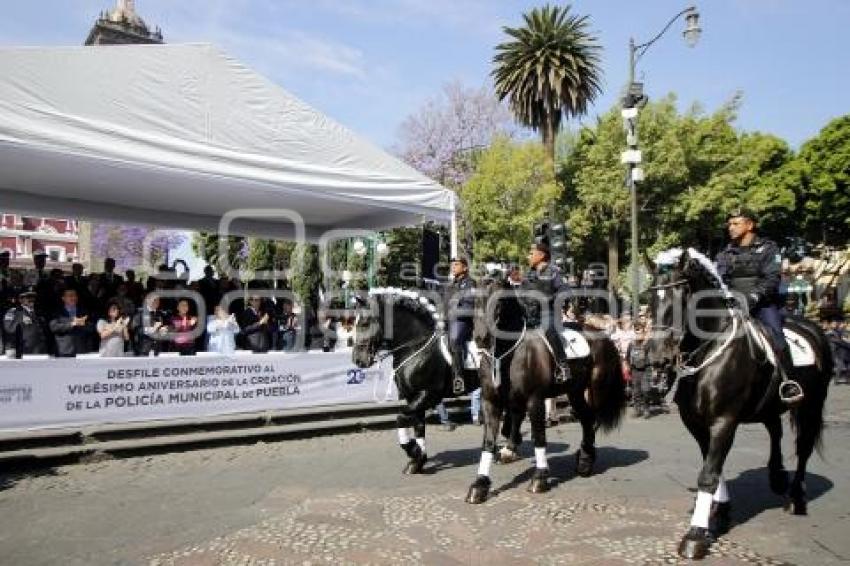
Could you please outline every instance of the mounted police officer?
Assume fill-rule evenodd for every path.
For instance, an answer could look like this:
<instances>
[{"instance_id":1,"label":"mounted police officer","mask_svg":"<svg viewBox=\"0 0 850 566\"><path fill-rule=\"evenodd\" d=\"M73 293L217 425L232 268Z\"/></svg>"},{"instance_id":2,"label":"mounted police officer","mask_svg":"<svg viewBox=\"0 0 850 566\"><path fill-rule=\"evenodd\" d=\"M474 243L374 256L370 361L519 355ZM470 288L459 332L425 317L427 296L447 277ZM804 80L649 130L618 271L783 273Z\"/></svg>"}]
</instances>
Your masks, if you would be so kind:
<instances>
[{"instance_id":1,"label":"mounted police officer","mask_svg":"<svg viewBox=\"0 0 850 566\"><path fill-rule=\"evenodd\" d=\"M560 310L555 308L556 297L561 293L569 293L569 287L564 281L558 269L550 264L550 250L548 244L544 242L539 242L532 245L528 257L530 269L523 287L524 289L534 291L542 295L545 300L545 306L540 303L539 296L529 296L524 298L526 322L527 328L532 329L542 327L556 362L555 375L555 382L564 383L570 380L571 375L563 340L557 328L561 317ZM543 312L544 307L549 312Z\"/></svg>"},{"instance_id":2,"label":"mounted police officer","mask_svg":"<svg viewBox=\"0 0 850 566\"><path fill-rule=\"evenodd\" d=\"M757 216L751 211L744 208L737 208L729 214L727 222L728 231L731 242L717 257L718 272L731 289L745 296L750 314L764 324L768 330L772 344L779 356L781 367L777 369L783 377L792 364L789 349L782 330L783 319L779 305L779 289L781 277L781 254L777 245L772 241L757 234Z\"/></svg>"},{"instance_id":3,"label":"mounted police officer","mask_svg":"<svg viewBox=\"0 0 850 566\"><path fill-rule=\"evenodd\" d=\"M449 340L452 359L453 383L463 383L464 365L464 359L466 352L466 344L472 339L474 308L474 295L475 283L469 275L469 269L468 260L464 257L456 257L451 260L452 283L449 287L450 307L452 314L449 318Z\"/></svg>"}]
</instances>

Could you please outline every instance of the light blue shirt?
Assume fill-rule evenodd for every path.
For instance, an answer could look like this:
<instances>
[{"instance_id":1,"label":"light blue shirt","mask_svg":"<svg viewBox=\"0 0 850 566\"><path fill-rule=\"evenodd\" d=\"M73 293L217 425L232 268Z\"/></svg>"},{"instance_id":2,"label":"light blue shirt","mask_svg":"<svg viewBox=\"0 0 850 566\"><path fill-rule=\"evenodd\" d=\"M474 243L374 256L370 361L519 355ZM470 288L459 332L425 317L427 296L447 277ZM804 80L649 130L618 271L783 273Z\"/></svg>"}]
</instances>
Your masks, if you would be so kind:
<instances>
[{"instance_id":1,"label":"light blue shirt","mask_svg":"<svg viewBox=\"0 0 850 566\"><path fill-rule=\"evenodd\" d=\"M239 327L237 323L230 318L221 320L212 315L207 318L208 345L207 352L216 352L224 354L232 354L235 350L235 334L239 332Z\"/></svg>"}]
</instances>

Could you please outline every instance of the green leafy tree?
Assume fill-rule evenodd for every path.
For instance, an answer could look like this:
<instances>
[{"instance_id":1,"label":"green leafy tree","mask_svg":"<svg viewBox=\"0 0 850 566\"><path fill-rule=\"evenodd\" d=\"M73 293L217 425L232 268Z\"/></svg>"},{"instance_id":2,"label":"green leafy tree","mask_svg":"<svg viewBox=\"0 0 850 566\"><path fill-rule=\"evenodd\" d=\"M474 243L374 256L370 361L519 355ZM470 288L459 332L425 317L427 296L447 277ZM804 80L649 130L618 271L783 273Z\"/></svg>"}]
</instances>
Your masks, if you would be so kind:
<instances>
[{"instance_id":1,"label":"green leafy tree","mask_svg":"<svg viewBox=\"0 0 850 566\"><path fill-rule=\"evenodd\" d=\"M474 255L477 261L498 260L509 260L518 261L525 257L530 242L533 223L541 218L560 192L543 148L535 143L516 143L503 138L496 140L480 157L475 174L460 190L460 195L475 232L475 244Z\"/></svg>"},{"instance_id":2,"label":"green leafy tree","mask_svg":"<svg viewBox=\"0 0 850 566\"><path fill-rule=\"evenodd\" d=\"M589 29L589 17L572 14L569 5L563 7L546 5L542 8L535 8L523 15L525 26L516 28L504 27L503 31L512 39L497 45L492 74L497 94L501 100L508 99L512 112L521 124L540 132L550 162L554 165L556 136L564 117L579 116L586 113L588 105L602 92L601 47L596 36Z\"/></svg>"},{"instance_id":3,"label":"green leafy tree","mask_svg":"<svg viewBox=\"0 0 850 566\"><path fill-rule=\"evenodd\" d=\"M845 244L850 238L850 114L830 121L815 137L804 144L799 152L799 159L804 179L801 195L801 208L805 215L804 227L810 240L834 244Z\"/></svg>"}]
</instances>

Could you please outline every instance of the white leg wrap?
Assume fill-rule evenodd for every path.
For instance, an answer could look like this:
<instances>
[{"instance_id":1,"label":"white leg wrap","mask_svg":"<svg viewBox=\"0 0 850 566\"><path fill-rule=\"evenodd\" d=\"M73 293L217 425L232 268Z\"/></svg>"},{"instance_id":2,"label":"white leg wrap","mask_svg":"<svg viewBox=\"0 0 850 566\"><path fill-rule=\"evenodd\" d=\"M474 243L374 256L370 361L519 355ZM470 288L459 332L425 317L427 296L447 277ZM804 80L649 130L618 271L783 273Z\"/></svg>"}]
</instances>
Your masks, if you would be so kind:
<instances>
[{"instance_id":1,"label":"white leg wrap","mask_svg":"<svg viewBox=\"0 0 850 566\"><path fill-rule=\"evenodd\" d=\"M478 475L490 477L490 470L493 460L493 453L488 451L482 451L481 457L478 470Z\"/></svg>"},{"instance_id":2,"label":"white leg wrap","mask_svg":"<svg viewBox=\"0 0 850 566\"><path fill-rule=\"evenodd\" d=\"M719 480L719 483L713 497L713 501L719 503L725 503L729 502L730 498L726 483L722 475Z\"/></svg>"},{"instance_id":3,"label":"white leg wrap","mask_svg":"<svg viewBox=\"0 0 850 566\"><path fill-rule=\"evenodd\" d=\"M398 436L400 445L405 445L409 442L411 438L410 436L410 432L408 428L397 428Z\"/></svg>"},{"instance_id":4,"label":"white leg wrap","mask_svg":"<svg viewBox=\"0 0 850 566\"><path fill-rule=\"evenodd\" d=\"M699 527L707 529L709 525L709 519L713 497L710 493L699 491L697 495L696 502L691 522L691 526Z\"/></svg>"},{"instance_id":5,"label":"white leg wrap","mask_svg":"<svg viewBox=\"0 0 850 566\"><path fill-rule=\"evenodd\" d=\"M545 448L538 448L536 446L534 450L535 454L536 467L540 469L548 469L548 466Z\"/></svg>"},{"instance_id":6,"label":"white leg wrap","mask_svg":"<svg viewBox=\"0 0 850 566\"><path fill-rule=\"evenodd\" d=\"M421 449L424 454L425 450L425 439L424 437L422 438L417 438L415 439L417 443Z\"/></svg>"}]
</instances>

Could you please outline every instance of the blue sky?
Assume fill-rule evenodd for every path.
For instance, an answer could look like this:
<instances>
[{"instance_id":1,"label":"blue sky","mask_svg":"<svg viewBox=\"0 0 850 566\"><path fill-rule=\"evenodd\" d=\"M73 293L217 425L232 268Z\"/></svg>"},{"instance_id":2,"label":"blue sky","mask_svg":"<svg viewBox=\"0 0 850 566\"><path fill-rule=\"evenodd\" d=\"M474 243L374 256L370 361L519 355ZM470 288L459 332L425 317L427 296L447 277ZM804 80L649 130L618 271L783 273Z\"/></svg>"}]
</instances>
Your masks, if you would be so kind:
<instances>
[{"instance_id":1,"label":"blue sky","mask_svg":"<svg viewBox=\"0 0 850 566\"><path fill-rule=\"evenodd\" d=\"M493 47L502 39L502 25L519 25L522 12L543 2L484 0L136 0L137 10L149 24L161 26L167 42L202 41L215 43L302 99L381 146L390 147L396 139L399 124L449 81L457 78L471 86L488 84ZM699 4L704 34L696 49L688 49L681 37L682 24L677 24L643 59L638 74L654 99L675 90L683 107L697 101L710 111L741 89L745 96L738 123L741 128L774 133L788 140L795 147L817 132L829 119L850 112L849 35L845 29L850 19L850 0L703 0ZM627 45L630 34L646 41L688 1L658 0L577 0L572 4L577 12L590 15L604 49L605 92L586 119L608 110L618 97L627 74ZM4 0L0 28L0 45L80 45L99 11L113 6L114 0Z\"/></svg>"}]
</instances>

